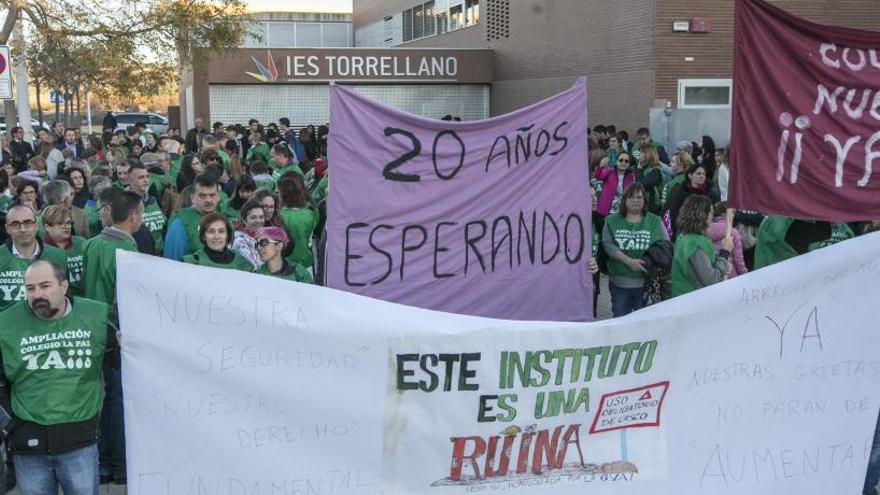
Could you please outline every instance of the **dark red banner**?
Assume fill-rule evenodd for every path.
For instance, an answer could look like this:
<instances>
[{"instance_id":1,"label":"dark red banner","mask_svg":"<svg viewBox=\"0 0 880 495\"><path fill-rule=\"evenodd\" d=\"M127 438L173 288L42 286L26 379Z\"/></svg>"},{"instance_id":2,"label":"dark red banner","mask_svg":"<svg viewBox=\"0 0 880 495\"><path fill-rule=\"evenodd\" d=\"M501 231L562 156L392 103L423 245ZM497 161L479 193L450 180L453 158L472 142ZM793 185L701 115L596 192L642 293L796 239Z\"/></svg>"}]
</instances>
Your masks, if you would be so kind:
<instances>
[{"instance_id":1,"label":"dark red banner","mask_svg":"<svg viewBox=\"0 0 880 495\"><path fill-rule=\"evenodd\" d=\"M800 218L848 221L880 219L880 33L820 25L795 16L762 0L736 0L733 84L734 88L731 143L729 201L731 207Z\"/></svg>"}]
</instances>

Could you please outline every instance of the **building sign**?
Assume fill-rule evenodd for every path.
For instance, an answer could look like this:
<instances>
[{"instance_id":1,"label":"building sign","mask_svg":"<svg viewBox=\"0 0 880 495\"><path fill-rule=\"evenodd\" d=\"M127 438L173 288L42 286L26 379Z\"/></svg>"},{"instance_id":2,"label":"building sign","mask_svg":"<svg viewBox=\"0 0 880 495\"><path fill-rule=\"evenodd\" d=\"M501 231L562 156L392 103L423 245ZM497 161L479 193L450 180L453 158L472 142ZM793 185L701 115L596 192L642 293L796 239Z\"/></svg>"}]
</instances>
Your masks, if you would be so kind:
<instances>
[{"instance_id":1,"label":"building sign","mask_svg":"<svg viewBox=\"0 0 880 495\"><path fill-rule=\"evenodd\" d=\"M379 49L284 49L277 50L242 49L224 58L211 60L208 64L209 80L213 83L227 84L319 82L333 81L414 82L490 83L493 75L491 50Z\"/></svg>"},{"instance_id":2,"label":"building sign","mask_svg":"<svg viewBox=\"0 0 880 495\"><path fill-rule=\"evenodd\" d=\"M9 47L5 45L0 45L0 100L12 99L13 97L11 65Z\"/></svg>"}]
</instances>

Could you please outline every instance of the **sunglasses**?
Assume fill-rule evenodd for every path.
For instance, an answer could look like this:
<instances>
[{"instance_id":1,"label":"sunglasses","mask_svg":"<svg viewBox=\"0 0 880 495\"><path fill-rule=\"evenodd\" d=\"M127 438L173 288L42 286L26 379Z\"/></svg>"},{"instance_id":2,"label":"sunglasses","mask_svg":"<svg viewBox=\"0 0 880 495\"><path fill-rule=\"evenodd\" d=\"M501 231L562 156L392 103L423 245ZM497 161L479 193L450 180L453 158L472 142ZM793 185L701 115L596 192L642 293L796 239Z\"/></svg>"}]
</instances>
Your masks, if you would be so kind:
<instances>
[{"instance_id":1,"label":"sunglasses","mask_svg":"<svg viewBox=\"0 0 880 495\"><path fill-rule=\"evenodd\" d=\"M628 159L620 159L619 158L618 163L626 163L626 164L630 163L630 160Z\"/></svg>"},{"instance_id":2,"label":"sunglasses","mask_svg":"<svg viewBox=\"0 0 880 495\"><path fill-rule=\"evenodd\" d=\"M279 241L267 239L262 239L256 242L256 247L260 248L264 248L272 244L279 243L281 242Z\"/></svg>"}]
</instances>

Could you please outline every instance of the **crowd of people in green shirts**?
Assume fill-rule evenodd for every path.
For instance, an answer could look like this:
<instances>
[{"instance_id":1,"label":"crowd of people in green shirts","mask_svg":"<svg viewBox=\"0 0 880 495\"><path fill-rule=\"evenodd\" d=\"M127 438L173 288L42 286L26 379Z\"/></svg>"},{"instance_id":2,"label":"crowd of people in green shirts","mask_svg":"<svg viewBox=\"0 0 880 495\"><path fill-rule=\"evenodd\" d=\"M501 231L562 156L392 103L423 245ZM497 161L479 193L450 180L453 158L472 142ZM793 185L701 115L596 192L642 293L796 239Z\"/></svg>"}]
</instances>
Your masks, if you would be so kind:
<instances>
[{"instance_id":1,"label":"crowd of people in green shirts","mask_svg":"<svg viewBox=\"0 0 880 495\"><path fill-rule=\"evenodd\" d=\"M853 237L880 229L880 222L828 222L761 214L757 212L728 210L726 202L730 165L725 149L717 149L711 136L703 136L700 143L682 140L671 154L652 138L648 128L638 129L636 141L630 142L628 133L601 124L592 129L589 143L593 210L594 285L598 299L599 271L607 274L613 316L623 316L650 304L694 291L701 288Z\"/></svg>"},{"instance_id":2,"label":"crowd of people in green shirts","mask_svg":"<svg viewBox=\"0 0 880 495\"><path fill-rule=\"evenodd\" d=\"M109 308L108 325L118 327L115 305L116 281L115 252L121 250L150 254L206 267L238 270L305 283L315 283L314 241L321 236L329 179L322 153L327 153L321 137L311 126L294 134L285 118L280 125L263 126L253 120L248 127L215 125L210 131L199 122L184 138L171 134L156 136L140 125L119 133L107 129L102 139L83 138L88 144L58 140L55 147L44 147L63 154L55 170L47 170L46 157L37 154L28 160L28 170L17 170L7 161L0 164L0 298L0 313L28 302L24 273L37 261L48 261L67 270L67 295L71 302L81 298L102 302ZM104 400L101 409L100 481L126 483L121 380L118 351L103 359Z\"/></svg>"}]
</instances>

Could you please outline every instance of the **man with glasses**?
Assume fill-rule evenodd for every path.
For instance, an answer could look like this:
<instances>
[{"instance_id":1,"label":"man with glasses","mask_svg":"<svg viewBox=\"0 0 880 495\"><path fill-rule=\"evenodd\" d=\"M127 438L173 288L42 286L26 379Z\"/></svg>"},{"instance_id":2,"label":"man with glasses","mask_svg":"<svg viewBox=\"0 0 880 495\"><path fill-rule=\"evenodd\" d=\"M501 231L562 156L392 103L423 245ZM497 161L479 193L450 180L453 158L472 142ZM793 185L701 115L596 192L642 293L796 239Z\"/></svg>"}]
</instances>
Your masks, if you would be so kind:
<instances>
[{"instance_id":1,"label":"man with glasses","mask_svg":"<svg viewBox=\"0 0 880 495\"><path fill-rule=\"evenodd\" d=\"M38 260L45 260L57 263L61 266L66 266L66 256L63 251L55 247L43 244L42 240L37 238L37 225L35 213L30 207L18 205L11 208L7 213L5 226L9 238L4 245L0 246L0 312L18 302L26 299L26 291L24 287L24 274L28 267Z\"/></svg>"}]
</instances>

